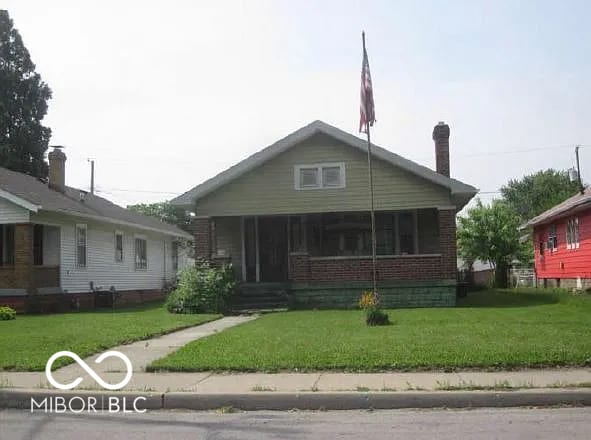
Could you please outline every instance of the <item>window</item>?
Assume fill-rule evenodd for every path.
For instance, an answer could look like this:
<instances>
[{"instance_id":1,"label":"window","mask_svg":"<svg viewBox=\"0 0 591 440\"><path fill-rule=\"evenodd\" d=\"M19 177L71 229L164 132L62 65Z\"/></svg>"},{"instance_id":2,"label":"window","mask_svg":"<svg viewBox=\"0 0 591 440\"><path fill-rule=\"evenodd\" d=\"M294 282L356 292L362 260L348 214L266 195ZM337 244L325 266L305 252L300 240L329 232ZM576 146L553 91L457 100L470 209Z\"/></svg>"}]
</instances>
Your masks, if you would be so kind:
<instances>
[{"instance_id":1,"label":"window","mask_svg":"<svg viewBox=\"0 0 591 440\"><path fill-rule=\"evenodd\" d=\"M291 216L290 219L290 252L302 252L306 250L306 245L305 240L306 234L305 230L306 226L305 220L305 216Z\"/></svg>"},{"instance_id":2,"label":"window","mask_svg":"<svg viewBox=\"0 0 591 440\"><path fill-rule=\"evenodd\" d=\"M122 262L123 260L123 237L124 237L122 232L116 231L115 234L115 261L118 262Z\"/></svg>"},{"instance_id":3,"label":"window","mask_svg":"<svg viewBox=\"0 0 591 440\"><path fill-rule=\"evenodd\" d=\"M172 245L171 253L172 261L172 266L173 270L177 271L179 268L179 243L173 240Z\"/></svg>"},{"instance_id":4,"label":"window","mask_svg":"<svg viewBox=\"0 0 591 440\"><path fill-rule=\"evenodd\" d=\"M33 255L34 265L43 265L43 225L35 224L33 227Z\"/></svg>"},{"instance_id":5,"label":"window","mask_svg":"<svg viewBox=\"0 0 591 440\"><path fill-rule=\"evenodd\" d=\"M578 218L575 217L568 220L566 227L566 235L567 249L574 249L579 248L579 227Z\"/></svg>"},{"instance_id":6,"label":"window","mask_svg":"<svg viewBox=\"0 0 591 440\"><path fill-rule=\"evenodd\" d=\"M398 222L400 250L400 254L415 254L415 223L414 214L411 212L402 212L398 214Z\"/></svg>"},{"instance_id":7,"label":"window","mask_svg":"<svg viewBox=\"0 0 591 440\"><path fill-rule=\"evenodd\" d=\"M300 190L311 189L334 188L345 188L345 167L344 163L324 163L326 164L302 165L296 165L294 168L295 189Z\"/></svg>"},{"instance_id":8,"label":"window","mask_svg":"<svg viewBox=\"0 0 591 440\"><path fill-rule=\"evenodd\" d=\"M0 225L0 266L10 266L14 265L15 249L15 225Z\"/></svg>"},{"instance_id":9,"label":"window","mask_svg":"<svg viewBox=\"0 0 591 440\"><path fill-rule=\"evenodd\" d=\"M86 268L87 264L87 225L76 225L76 266L79 268Z\"/></svg>"},{"instance_id":10,"label":"window","mask_svg":"<svg viewBox=\"0 0 591 440\"><path fill-rule=\"evenodd\" d=\"M147 242L145 238L135 238L135 269L147 269Z\"/></svg>"},{"instance_id":11,"label":"window","mask_svg":"<svg viewBox=\"0 0 591 440\"><path fill-rule=\"evenodd\" d=\"M556 230L556 225L551 225L548 229L548 235L547 246L548 250L553 251L557 249L558 248L558 244Z\"/></svg>"},{"instance_id":12,"label":"window","mask_svg":"<svg viewBox=\"0 0 591 440\"><path fill-rule=\"evenodd\" d=\"M300 188L315 188L319 186L319 180L318 169L314 168L301 168L300 171Z\"/></svg>"}]
</instances>

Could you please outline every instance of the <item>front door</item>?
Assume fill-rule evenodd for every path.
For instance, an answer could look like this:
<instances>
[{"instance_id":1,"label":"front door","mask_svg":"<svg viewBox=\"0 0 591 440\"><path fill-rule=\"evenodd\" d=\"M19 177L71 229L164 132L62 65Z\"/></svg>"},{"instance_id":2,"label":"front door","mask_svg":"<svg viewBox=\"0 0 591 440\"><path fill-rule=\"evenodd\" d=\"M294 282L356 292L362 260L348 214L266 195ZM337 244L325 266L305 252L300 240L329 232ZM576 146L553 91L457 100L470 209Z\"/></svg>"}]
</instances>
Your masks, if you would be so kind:
<instances>
[{"instance_id":1,"label":"front door","mask_svg":"<svg viewBox=\"0 0 591 440\"><path fill-rule=\"evenodd\" d=\"M286 281L288 277L288 250L287 217L259 217L258 231L259 239L260 277L260 282L279 282Z\"/></svg>"}]
</instances>

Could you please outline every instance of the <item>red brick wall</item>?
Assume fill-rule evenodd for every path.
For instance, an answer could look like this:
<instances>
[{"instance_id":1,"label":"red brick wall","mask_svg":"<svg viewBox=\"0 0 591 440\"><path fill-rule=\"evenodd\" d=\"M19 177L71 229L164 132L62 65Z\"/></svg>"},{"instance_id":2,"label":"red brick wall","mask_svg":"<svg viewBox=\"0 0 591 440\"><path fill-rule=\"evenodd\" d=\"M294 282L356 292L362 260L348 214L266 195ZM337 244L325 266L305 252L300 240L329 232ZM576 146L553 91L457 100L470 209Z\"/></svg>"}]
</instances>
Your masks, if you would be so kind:
<instances>
[{"instance_id":1,"label":"red brick wall","mask_svg":"<svg viewBox=\"0 0 591 440\"><path fill-rule=\"evenodd\" d=\"M438 256L427 257L407 257L377 258L377 272L378 280L385 281L408 280L429 280L442 279L442 258ZM297 281L370 281L372 277L372 259L365 257L352 259L327 259L317 260L313 259L309 261L309 271L305 280L299 279L292 279Z\"/></svg>"},{"instance_id":2,"label":"red brick wall","mask_svg":"<svg viewBox=\"0 0 591 440\"><path fill-rule=\"evenodd\" d=\"M439 213L440 245L441 261L442 265L441 272L441 277L444 279L456 279L457 267L456 231L455 209L451 209L449 210L440 210Z\"/></svg>"},{"instance_id":3,"label":"red brick wall","mask_svg":"<svg viewBox=\"0 0 591 440\"><path fill-rule=\"evenodd\" d=\"M195 259L208 260L208 262L211 258L212 246L212 223L209 218L198 218L194 220L194 232L195 238L194 242L195 248Z\"/></svg>"},{"instance_id":4,"label":"red brick wall","mask_svg":"<svg viewBox=\"0 0 591 440\"><path fill-rule=\"evenodd\" d=\"M289 255L289 278L294 281L305 282L309 280L310 266L309 255L304 253L294 253Z\"/></svg>"},{"instance_id":5,"label":"red brick wall","mask_svg":"<svg viewBox=\"0 0 591 440\"><path fill-rule=\"evenodd\" d=\"M45 313L66 312L74 310L90 310L94 309L94 295L87 293L68 293L64 294L43 294L35 295L34 300L38 303L37 307L39 311ZM166 293L160 290L141 290L139 291L120 291L115 303L115 308L145 303L162 300L166 297ZM0 306L9 306L15 309L19 313L24 313L27 309L27 303L33 296L29 295L22 296L0 296Z\"/></svg>"},{"instance_id":6,"label":"red brick wall","mask_svg":"<svg viewBox=\"0 0 591 440\"><path fill-rule=\"evenodd\" d=\"M30 291L33 287L32 267L33 267L33 224L17 224L15 227L15 249L14 274L18 288L24 288Z\"/></svg>"}]
</instances>

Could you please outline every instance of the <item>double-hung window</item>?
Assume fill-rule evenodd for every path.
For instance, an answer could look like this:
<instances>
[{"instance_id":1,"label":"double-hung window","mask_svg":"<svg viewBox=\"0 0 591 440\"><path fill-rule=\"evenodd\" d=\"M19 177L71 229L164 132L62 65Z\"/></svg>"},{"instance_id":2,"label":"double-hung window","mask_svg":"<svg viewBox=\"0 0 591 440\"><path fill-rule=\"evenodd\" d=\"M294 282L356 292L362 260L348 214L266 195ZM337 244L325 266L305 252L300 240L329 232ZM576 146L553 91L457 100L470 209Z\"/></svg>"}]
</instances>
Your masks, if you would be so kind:
<instances>
[{"instance_id":1,"label":"double-hung window","mask_svg":"<svg viewBox=\"0 0 591 440\"><path fill-rule=\"evenodd\" d=\"M87 268L87 226L84 224L76 224L76 266L79 268Z\"/></svg>"},{"instance_id":2,"label":"double-hung window","mask_svg":"<svg viewBox=\"0 0 591 440\"><path fill-rule=\"evenodd\" d=\"M117 231L116 230L114 237L114 241L115 261L118 262L123 262L123 257L124 253L123 249L124 241L124 237L123 232Z\"/></svg>"},{"instance_id":3,"label":"double-hung window","mask_svg":"<svg viewBox=\"0 0 591 440\"><path fill-rule=\"evenodd\" d=\"M142 270L147 269L147 240L142 237L135 237L135 268L138 270Z\"/></svg>"},{"instance_id":4,"label":"double-hung window","mask_svg":"<svg viewBox=\"0 0 591 440\"><path fill-rule=\"evenodd\" d=\"M307 165L296 165L294 168L294 185L296 190L318 189L345 188L345 164L341 162L339 163L327 163Z\"/></svg>"},{"instance_id":5,"label":"double-hung window","mask_svg":"<svg viewBox=\"0 0 591 440\"><path fill-rule=\"evenodd\" d=\"M566 235L567 249L576 249L580 247L579 238L579 222L577 216L568 220L566 226Z\"/></svg>"},{"instance_id":6,"label":"double-hung window","mask_svg":"<svg viewBox=\"0 0 591 440\"><path fill-rule=\"evenodd\" d=\"M556 225L554 224L549 226L548 230L548 234L547 247L549 251L553 251L558 249L558 242L556 229Z\"/></svg>"},{"instance_id":7,"label":"double-hung window","mask_svg":"<svg viewBox=\"0 0 591 440\"><path fill-rule=\"evenodd\" d=\"M177 271L179 268L179 244L177 241L173 241L172 244L171 256L172 258L172 266L173 270Z\"/></svg>"}]
</instances>

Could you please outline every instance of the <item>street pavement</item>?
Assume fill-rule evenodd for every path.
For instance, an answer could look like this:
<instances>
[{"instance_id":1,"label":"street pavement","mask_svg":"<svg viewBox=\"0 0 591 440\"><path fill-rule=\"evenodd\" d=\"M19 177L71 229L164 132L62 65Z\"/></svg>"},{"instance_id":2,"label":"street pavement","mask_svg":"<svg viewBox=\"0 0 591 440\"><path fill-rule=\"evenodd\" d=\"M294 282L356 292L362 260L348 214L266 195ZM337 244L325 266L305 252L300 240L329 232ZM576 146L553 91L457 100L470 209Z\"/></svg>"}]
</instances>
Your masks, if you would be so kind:
<instances>
[{"instance_id":1,"label":"street pavement","mask_svg":"<svg viewBox=\"0 0 591 440\"><path fill-rule=\"evenodd\" d=\"M500 409L454 410L417 410L343 411L316 412L306 411L229 413L224 411L202 412L159 411L130 415L48 415L16 410L0 410L0 440L29 440L44 439L77 440L82 438L86 440L153 439L163 440L202 439L248 440L283 439L349 439L368 438L449 440L464 439L548 440L589 439L591 435L591 408L569 408L525 409L504 408Z\"/></svg>"}]
</instances>

